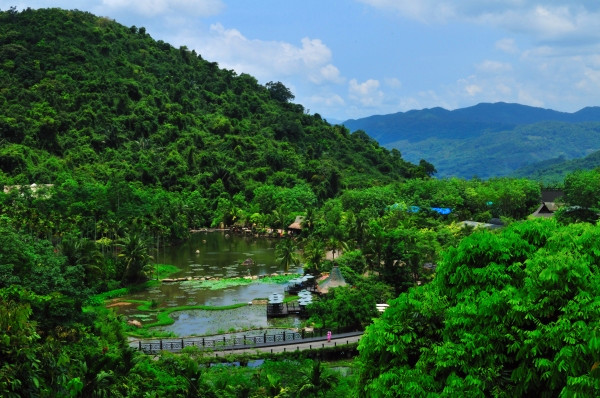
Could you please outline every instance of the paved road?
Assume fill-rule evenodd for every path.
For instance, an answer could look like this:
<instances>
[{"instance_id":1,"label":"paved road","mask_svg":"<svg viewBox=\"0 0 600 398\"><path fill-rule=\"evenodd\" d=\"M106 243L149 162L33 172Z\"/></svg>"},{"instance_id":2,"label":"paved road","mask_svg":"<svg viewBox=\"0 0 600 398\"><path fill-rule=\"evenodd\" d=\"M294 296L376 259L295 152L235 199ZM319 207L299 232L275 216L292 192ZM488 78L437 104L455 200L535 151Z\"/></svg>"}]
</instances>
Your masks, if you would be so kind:
<instances>
[{"instance_id":1,"label":"paved road","mask_svg":"<svg viewBox=\"0 0 600 398\"><path fill-rule=\"evenodd\" d=\"M243 346L239 345L233 346L227 346L215 348L200 348L208 351L212 353L216 356L222 356L230 354L255 353L257 352L279 353L300 350L318 349L328 347L333 347L355 343L359 341L362 335L359 331L352 333L348 333L333 335L331 341L328 342L326 337L317 337L291 341L270 343L263 343L252 346ZM163 339L164 346L168 346L170 340L178 342L182 339ZM139 341L130 341L131 348L139 348ZM149 342L148 339L142 342Z\"/></svg>"},{"instance_id":2,"label":"paved road","mask_svg":"<svg viewBox=\"0 0 600 398\"><path fill-rule=\"evenodd\" d=\"M332 347L354 343L359 341L362 335L338 336L333 336L329 343L326 338L317 340L307 339L312 341L297 341L288 343L284 345L280 344L276 345L263 346L250 348L246 348L240 347L225 351L215 351L214 353L220 355L250 353L254 353L258 351L262 352L279 353L290 351L316 349L328 347Z\"/></svg>"}]
</instances>

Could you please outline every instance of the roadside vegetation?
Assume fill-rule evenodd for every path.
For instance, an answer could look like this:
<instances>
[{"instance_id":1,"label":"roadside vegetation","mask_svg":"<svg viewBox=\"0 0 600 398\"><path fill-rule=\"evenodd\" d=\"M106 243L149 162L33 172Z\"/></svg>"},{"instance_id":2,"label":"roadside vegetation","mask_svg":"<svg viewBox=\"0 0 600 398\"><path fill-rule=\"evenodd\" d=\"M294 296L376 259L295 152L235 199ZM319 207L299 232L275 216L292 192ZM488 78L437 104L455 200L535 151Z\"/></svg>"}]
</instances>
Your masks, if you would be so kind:
<instances>
[{"instance_id":1,"label":"roadside vegetation","mask_svg":"<svg viewBox=\"0 0 600 398\"><path fill-rule=\"evenodd\" d=\"M0 50L6 60L0 67L0 182L5 188L0 197L0 396L224 397L487 396L600 396L598 323L600 319L597 216L600 202L600 171L576 171L565 178L563 207L552 220L526 220L540 202L540 184L524 179L434 179L434 166L423 160L417 166L404 161L399 151L386 151L364 133L332 125L292 103L293 94L280 83L258 84L255 78L224 70L184 47L178 49L149 37L142 27L124 27L110 20L73 10L0 11ZM190 230L216 226L255 233L278 230L277 259L286 265L303 262L305 272L319 275L339 266L348 286L335 288L309 307L309 325L337 330L365 330L355 362L348 359L342 374L328 357L279 357L256 367L205 367L201 351L151 358L130 348L126 336L131 329L104 302L159 283L174 269L154 263L153 252L188 238ZM139 302L143 310L157 315L157 325L168 322L167 311L158 312L153 302ZM503 225L498 230L474 229L461 223L466 220ZM290 234L286 227L302 215L302 229ZM216 288L247 280L206 282ZM390 305L382 315L374 307L382 302Z\"/></svg>"}]
</instances>

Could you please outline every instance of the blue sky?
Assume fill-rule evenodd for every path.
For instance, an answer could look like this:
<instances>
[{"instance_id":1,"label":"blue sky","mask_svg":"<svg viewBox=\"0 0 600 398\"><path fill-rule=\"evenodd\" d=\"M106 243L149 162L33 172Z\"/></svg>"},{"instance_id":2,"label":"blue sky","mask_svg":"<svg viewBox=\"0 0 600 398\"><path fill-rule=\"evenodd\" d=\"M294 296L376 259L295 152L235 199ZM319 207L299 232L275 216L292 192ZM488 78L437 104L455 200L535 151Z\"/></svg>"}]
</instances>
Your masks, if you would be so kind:
<instances>
[{"instance_id":1,"label":"blue sky","mask_svg":"<svg viewBox=\"0 0 600 398\"><path fill-rule=\"evenodd\" d=\"M254 75L262 84L272 81L281 81L296 95L295 102L331 121L335 121L440 106L450 110L470 106L483 102L512 102L570 112L600 104L600 2L593 0L325 0L143 0L0 0L0 9L57 7L83 10L111 18L127 26L143 27L155 39L196 50L204 59L219 63L220 67Z\"/></svg>"}]
</instances>

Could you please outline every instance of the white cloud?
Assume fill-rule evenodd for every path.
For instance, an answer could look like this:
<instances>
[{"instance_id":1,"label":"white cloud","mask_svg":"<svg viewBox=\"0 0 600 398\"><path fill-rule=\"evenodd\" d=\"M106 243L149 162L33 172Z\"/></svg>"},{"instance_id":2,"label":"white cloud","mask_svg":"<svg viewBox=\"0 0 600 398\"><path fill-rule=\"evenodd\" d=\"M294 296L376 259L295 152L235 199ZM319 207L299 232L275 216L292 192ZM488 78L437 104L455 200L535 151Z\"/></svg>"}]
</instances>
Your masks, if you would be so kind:
<instances>
[{"instance_id":1,"label":"white cloud","mask_svg":"<svg viewBox=\"0 0 600 398\"><path fill-rule=\"evenodd\" d=\"M507 30L511 32L528 35L534 40L539 42L546 41L564 41L571 37L581 37L590 35L598 38L598 32L590 25L585 16L587 13L580 9L573 9L566 6L554 7L538 5L534 7L522 9L507 9L500 13L491 14L485 14L477 17L478 21L485 24L490 24Z\"/></svg>"},{"instance_id":2,"label":"white cloud","mask_svg":"<svg viewBox=\"0 0 600 398\"><path fill-rule=\"evenodd\" d=\"M484 60L484 61L477 65L476 64L476 69L481 72L486 73L494 73L494 74L506 72L511 72L512 68L511 64L497 61L488 60Z\"/></svg>"},{"instance_id":3,"label":"white cloud","mask_svg":"<svg viewBox=\"0 0 600 398\"><path fill-rule=\"evenodd\" d=\"M597 64L595 67L589 66L585 67L580 80L576 83L576 87L580 90L592 94L597 93L600 89L600 68Z\"/></svg>"},{"instance_id":4,"label":"white cloud","mask_svg":"<svg viewBox=\"0 0 600 398\"><path fill-rule=\"evenodd\" d=\"M321 83L322 81L326 81L338 83L343 83L344 79L340 76L340 72L338 68L331 64L328 64L320 68L318 77L311 80L316 83Z\"/></svg>"},{"instance_id":5,"label":"white cloud","mask_svg":"<svg viewBox=\"0 0 600 398\"><path fill-rule=\"evenodd\" d=\"M598 2L582 0L557 0L545 1L542 5L539 0L384 0L357 0L376 8L395 11L404 17L427 23L454 22L469 22L504 29L513 33L529 35L536 42L550 41L563 45L600 40L600 29L598 29L598 20L600 20L600 7Z\"/></svg>"},{"instance_id":6,"label":"white cloud","mask_svg":"<svg viewBox=\"0 0 600 398\"><path fill-rule=\"evenodd\" d=\"M178 38L178 42L193 43L188 47L193 47L206 59L218 60L220 66L227 69L232 69L239 73L248 73L263 81L280 80L293 76L315 84L321 84L327 82L342 83L343 79L337 67L331 63L332 54L330 49L319 39L302 38L300 46L280 41L267 41L251 39L244 36L239 30L226 28L220 24L215 24L211 26L209 34L201 37L196 36L189 32L185 34L187 38Z\"/></svg>"},{"instance_id":7,"label":"white cloud","mask_svg":"<svg viewBox=\"0 0 600 398\"><path fill-rule=\"evenodd\" d=\"M526 104L531 106L540 107L544 107L545 104L543 100L539 99L539 97L530 91L526 89L521 89L518 93L517 102L522 104Z\"/></svg>"},{"instance_id":8,"label":"white cloud","mask_svg":"<svg viewBox=\"0 0 600 398\"><path fill-rule=\"evenodd\" d=\"M455 5L448 1L424 0L415 1L413 0L358 0L376 8L389 9L397 11L402 15L410 18L425 22L436 21L442 21L450 19L454 17L456 12Z\"/></svg>"},{"instance_id":9,"label":"white cloud","mask_svg":"<svg viewBox=\"0 0 600 398\"><path fill-rule=\"evenodd\" d=\"M328 95L314 95L309 98L311 103L325 107L334 107L343 106L345 103L344 99L340 95L336 94L330 94Z\"/></svg>"},{"instance_id":10,"label":"white cloud","mask_svg":"<svg viewBox=\"0 0 600 398\"><path fill-rule=\"evenodd\" d=\"M422 102L418 99L411 97L406 97L408 98L403 98L399 101L396 112L398 110L405 111L424 108Z\"/></svg>"},{"instance_id":11,"label":"white cloud","mask_svg":"<svg viewBox=\"0 0 600 398\"><path fill-rule=\"evenodd\" d=\"M497 92L500 93L501 96L506 96L506 97L511 95L512 91L511 87L506 84L502 83L497 83L495 87Z\"/></svg>"},{"instance_id":12,"label":"white cloud","mask_svg":"<svg viewBox=\"0 0 600 398\"><path fill-rule=\"evenodd\" d=\"M504 52L510 54L514 54L519 52L517 51L519 51L514 39L510 38L505 38L500 40L499 40L495 43L495 47L500 50Z\"/></svg>"},{"instance_id":13,"label":"white cloud","mask_svg":"<svg viewBox=\"0 0 600 398\"><path fill-rule=\"evenodd\" d=\"M447 104L461 107L480 102L494 102L499 101L518 102L534 106L546 106L556 109L574 111L585 105L598 105L597 93L600 89L600 37L598 26L600 19L600 2L579 0L449 0L356 0L389 13L394 11L402 17L420 21L427 25L448 23L449 27L469 24L473 29L482 28L482 40L491 37L497 38L492 43L497 51L482 56L465 78L456 79L456 84L449 84L424 91L404 102L408 104L418 103L426 107ZM498 40L498 34L505 37Z\"/></svg>"},{"instance_id":14,"label":"white cloud","mask_svg":"<svg viewBox=\"0 0 600 398\"><path fill-rule=\"evenodd\" d=\"M379 80L369 79L362 83L359 83L356 79L352 79L349 83L349 94L350 98L361 103L362 105L367 106L375 106L381 103L384 96L383 92L378 89L380 85Z\"/></svg>"},{"instance_id":15,"label":"white cloud","mask_svg":"<svg viewBox=\"0 0 600 398\"><path fill-rule=\"evenodd\" d=\"M142 1L134 0L102 0L102 5L113 10L126 10L146 16L164 16L171 13L183 13L188 16L197 16L204 17L218 14L223 10L224 6L222 0L146 0Z\"/></svg>"},{"instance_id":16,"label":"white cloud","mask_svg":"<svg viewBox=\"0 0 600 398\"><path fill-rule=\"evenodd\" d=\"M384 81L387 86L393 89L398 89L402 88L402 82L397 78L386 78Z\"/></svg>"},{"instance_id":17,"label":"white cloud","mask_svg":"<svg viewBox=\"0 0 600 398\"><path fill-rule=\"evenodd\" d=\"M467 94L468 95L472 97L482 92L483 91L482 87L479 86L475 84L471 84L464 87Z\"/></svg>"}]
</instances>

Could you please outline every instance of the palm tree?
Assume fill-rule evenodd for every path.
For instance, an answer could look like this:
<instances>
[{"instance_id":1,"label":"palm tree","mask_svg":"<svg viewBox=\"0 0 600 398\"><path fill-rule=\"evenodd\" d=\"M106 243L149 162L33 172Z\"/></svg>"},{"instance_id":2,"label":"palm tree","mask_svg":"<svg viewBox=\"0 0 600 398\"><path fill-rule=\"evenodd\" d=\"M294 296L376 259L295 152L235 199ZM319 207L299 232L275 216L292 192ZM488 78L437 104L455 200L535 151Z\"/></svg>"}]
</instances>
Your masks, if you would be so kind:
<instances>
[{"instance_id":1,"label":"palm tree","mask_svg":"<svg viewBox=\"0 0 600 398\"><path fill-rule=\"evenodd\" d=\"M120 239L118 246L121 250L118 256L122 259L125 266L124 279L131 282L135 282L147 278L147 273L153 270L148 270L152 257L148 253L149 251L147 241L139 233L133 232L129 233L126 233L124 237Z\"/></svg>"},{"instance_id":2,"label":"palm tree","mask_svg":"<svg viewBox=\"0 0 600 398\"><path fill-rule=\"evenodd\" d=\"M286 221L288 216L286 212L280 207L276 208L278 209L272 211L272 218L275 227L279 227L282 229L287 229Z\"/></svg>"},{"instance_id":3,"label":"palm tree","mask_svg":"<svg viewBox=\"0 0 600 398\"><path fill-rule=\"evenodd\" d=\"M79 252L78 261L79 264L83 265L88 285L96 281L103 276L103 271L102 266L104 259L97 243L89 239L84 238L84 239L79 240L76 246Z\"/></svg>"},{"instance_id":4,"label":"palm tree","mask_svg":"<svg viewBox=\"0 0 600 398\"><path fill-rule=\"evenodd\" d=\"M311 239L306 245L303 252L304 258L309 265L311 270L316 274L320 273L320 266L323 260L326 248L323 240L319 239Z\"/></svg>"},{"instance_id":5,"label":"palm tree","mask_svg":"<svg viewBox=\"0 0 600 398\"><path fill-rule=\"evenodd\" d=\"M303 221L301 225L303 229L306 229L310 234L313 230L315 225L316 219L316 214L314 209L313 208L309 208L306 212L306 214Z\"/></svg>"},{"instance_id":6,"label":"palm tree","mask_svg":"<svg viewBox=\"0 0 600 398\"><path fill-rule=\"evenodd\" d=\"M103 262L103 257L95 241L85 238L80 238L73 236L66 236L62 241L59 246L60 251L67 259L68 264L71 266L82 266L85 272L85 282L87 286L90 286L97 281L104 275L101 266Z\"/></svg>"},{"instance_id":7,"label":"palm tree","mask_svg":"<svg viewBox=\"0 0 600 398\"><path fill-rule=\"evenodd\" d=\"M282 391L283 390L283 386L281 382L281 378L273 374L267 374L267 393L269 397L275 397L279 395Z\"/></svg>"},{"instance_id":8,"label":"palm tree","mask_svg":"<svg viewBox=\"0 0 600 398\"><path fill-rule=\"evenodd\" d=\"M290 264L295 264L293 265L298 266L300 262L299 260L299 256L297 252L297 247L294 241L290 238L284 238L280 243L276 245L277 260L283 265L285 270L287 271Z\"/></svg>"},{"instance_id":9,"label":"palm tree","mask_svg":"<svg viewBox=\"0 0 600 398\"><path fill-rule=\"evenodd\" d=\"M348 250L348 246L347 242L343 240L343 238L338 236L332 235L327 240L327 248L331 250L332 251L333 259L335 259L336 250L338 253L343 251Z\"/></svg>"},{"instance_id":10,"label":"palm tree","mask_svg":"<svg viewBox=\"0 0 600 398\"><path fill-rule=\"evenodd\" d=\"M313 361L313 366L303 372L302 384L298 392L298 396L317 396L322 395L329 389L337 384L338 380L337 375L328 369L319 361Z\"/></svg>"},{"instance_id":11,"label":"palm tree","mask_svg":"<svg viewBox=\"0 0 600 398\"><path fill-rule=\"evenodd\" d=\"M385 231L379 220L371 220L369 224L365 238L363 249L367 259L367 269L373 271L377 271L381 268L385 239Z\"/></svg>"}]
</instances>

